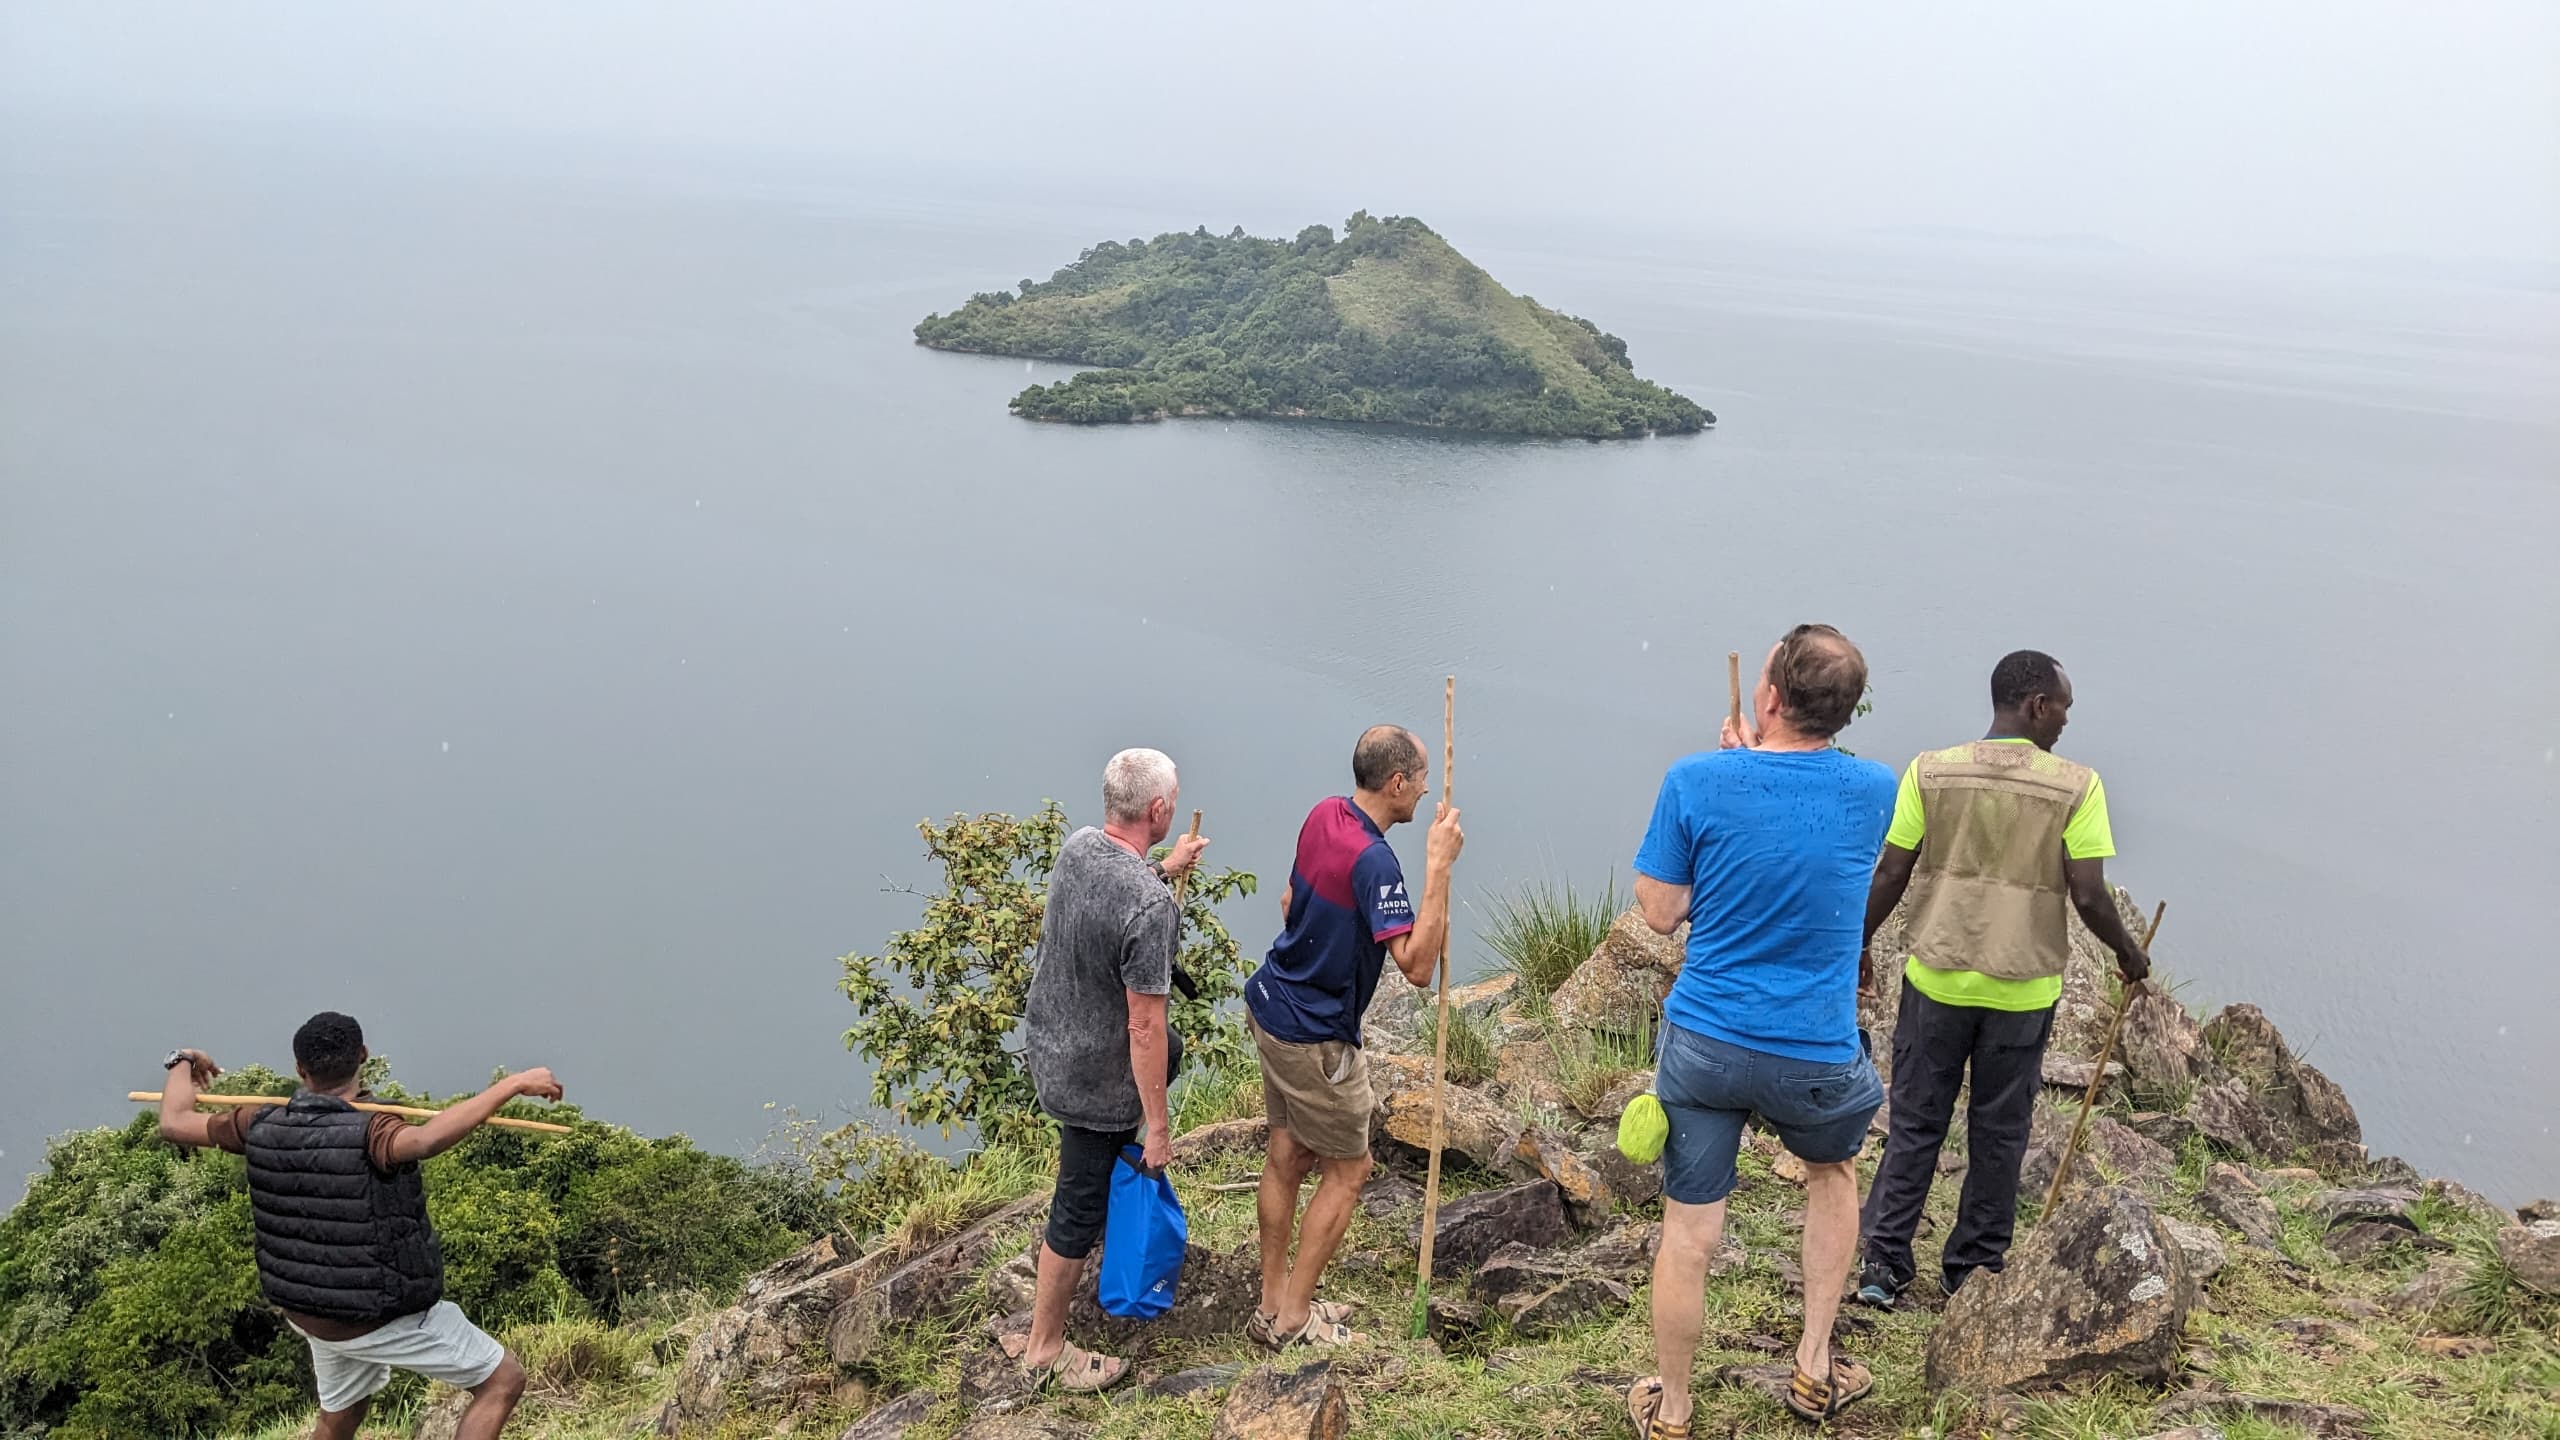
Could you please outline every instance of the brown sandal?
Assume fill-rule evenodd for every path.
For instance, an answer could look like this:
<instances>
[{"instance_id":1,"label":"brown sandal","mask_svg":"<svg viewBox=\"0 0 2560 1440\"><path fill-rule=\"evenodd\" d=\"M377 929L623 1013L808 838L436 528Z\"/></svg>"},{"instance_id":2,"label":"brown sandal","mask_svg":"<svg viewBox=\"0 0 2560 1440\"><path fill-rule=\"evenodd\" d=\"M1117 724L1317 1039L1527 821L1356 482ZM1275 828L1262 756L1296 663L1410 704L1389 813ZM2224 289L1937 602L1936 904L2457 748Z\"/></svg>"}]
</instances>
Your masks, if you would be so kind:
<instances>
[{"instance_id":1,"label":"brown sandal","mask_svg":"<svg viewBox=\"0 0 2560 1440\"><path fill-rule=\"evenodd\" d=\"M1687 1440L1691 1433L1691 1422L1670 1423L1659 1420L1659 1412L1664 1396L1664 1385L1661 1377L1646 1377L1631 1386L1627 1398L1627 1414L1639 1440Z\"/></svg>"},{"instance_id":2,"label":"brown sandal","mask_svg":"<svg viewBox=\"0 0 2560 1440\"><path fill-rule=\"evenodd\" d=\"M1056 1389L1069 1394L1099 1393L1118 1383L1131 1372L1127 1360L1084 1350L1070 1343L1063 1344L1059 1355L1046 1366L1033 1366L1025 1360L1029 1335L1018 1333L1002 1337L998 1345L1007 1357L1016 1361L1033 1381L1036 1390Z\"/></svg>"},{"instance_id":3,"label":"brown sandal","mask_svg":"<svg viewBox=\"0 0 2560 1440\"><path fill-rule=\"evenodd\" d=\"M1835 1354L1831 1359L1828 1379L1817 1379L1797 1365L1784 1402L1789 1411L1799 1418L1815 1424L1824 1423L1870 1393L1874 1385L1872 1373L1864 1365Z\"/></svg>"},{"instance_id":4,"label":"brown sandal","mask_svg":"<svg viewBox=\"0 0 2560 1440\"><path fill-rule=\"evenodd\" d=\"M1284 1348L1290 1338L1277 1334L1277 1314L1273 1312L1257 1309L1248 1320L1245 1333L1253 1342L1267 1349L1278 1350ZM1353 1312L1352 1303L1317 1300L1310 1303L1310 1317L1337 1327L1347 1326Z\"/></svg>"}]
</instances>

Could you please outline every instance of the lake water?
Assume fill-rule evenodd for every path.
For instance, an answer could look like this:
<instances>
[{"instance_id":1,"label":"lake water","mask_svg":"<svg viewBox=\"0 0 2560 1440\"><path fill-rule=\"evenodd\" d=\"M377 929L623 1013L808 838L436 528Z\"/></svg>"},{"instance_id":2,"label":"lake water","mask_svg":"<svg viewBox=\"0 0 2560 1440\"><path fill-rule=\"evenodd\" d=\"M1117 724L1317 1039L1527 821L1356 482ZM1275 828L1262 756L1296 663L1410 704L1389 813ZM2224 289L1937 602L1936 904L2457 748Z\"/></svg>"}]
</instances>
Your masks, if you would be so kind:
<instances>
[{"instance_id":1,"label":"lake water","mask_svg":"<svg viewBox=\"0 0 2560 1440\"><path fill-rule=\"evenodd\" d=\"M2107 775L2120 851L2110 876L2172 910L2156 957L2197 1004L2254 999L2352 1095L2374 1145L2513 1201L2560 1189L2560 983L2546 924L2559 822L2560 297L2265 264L2242 272L1883 237L1825 247L1429 217L1504 282L1626 337L1640 369L1719 412L1714 434L1658 442L1529 444L1254 422L1079 430L1013 421L1004 399L1048 367L915 348L912 322L1113 237L1241 219L1263 234L1340 214L1146 209L848 176L817 162L530 159L507 152L86 133L19 117L0 178L0 601L5 601L0 1167L12 1195L51 1132L124 1119L172 1045L279 1064L308 1012L351 1010L409 1083L462 1090L496 1067L550 1063L596 1115L745 1151L773 1124L767 1101L828 1114L865 1096L834 961L914 919L919 817L1059 799L1090 820L1101 760L1128 743L1173 752L1222 860L1268 882L1231 920L1263 944L1304 808L1342 787L1355 731L1394 718L1436 736L1441 675L1458 675L1464 899L1537 876L1623 877L1665 762L1712 739L1726 649L1754 652L1799 619L1839 623L1869 654L1879 709L1844 738L1888 763L1979 733L1991 661L2020 645L2060 655L2081 697L2065 750Z\"/></svg>"}]
</instances>

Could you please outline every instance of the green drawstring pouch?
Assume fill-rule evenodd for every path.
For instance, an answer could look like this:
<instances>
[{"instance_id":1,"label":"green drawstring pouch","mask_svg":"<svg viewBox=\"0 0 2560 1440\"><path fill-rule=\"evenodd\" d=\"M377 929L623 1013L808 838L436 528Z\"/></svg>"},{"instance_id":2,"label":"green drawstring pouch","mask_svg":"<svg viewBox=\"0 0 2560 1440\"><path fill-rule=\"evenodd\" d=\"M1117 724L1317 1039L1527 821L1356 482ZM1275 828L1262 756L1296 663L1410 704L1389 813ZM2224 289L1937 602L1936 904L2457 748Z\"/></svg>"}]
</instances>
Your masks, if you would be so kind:
<instances>
[{"instance_id":1,"label":"green drawstring pouch","mask_svg":"<svg viewBox=\"0 0 2560 1440\"><path fill-rule=\"evenodd\" d=\"M1669 1129L1667 1116L1657 1097L1649 1091L1636 1097L1627 1107L1620 1119L1616 1143L1619 1151L1629 1161L1639 1164L1651 1164L1658 1160L1667 1144Z\"/></svg>"}]
</instances>

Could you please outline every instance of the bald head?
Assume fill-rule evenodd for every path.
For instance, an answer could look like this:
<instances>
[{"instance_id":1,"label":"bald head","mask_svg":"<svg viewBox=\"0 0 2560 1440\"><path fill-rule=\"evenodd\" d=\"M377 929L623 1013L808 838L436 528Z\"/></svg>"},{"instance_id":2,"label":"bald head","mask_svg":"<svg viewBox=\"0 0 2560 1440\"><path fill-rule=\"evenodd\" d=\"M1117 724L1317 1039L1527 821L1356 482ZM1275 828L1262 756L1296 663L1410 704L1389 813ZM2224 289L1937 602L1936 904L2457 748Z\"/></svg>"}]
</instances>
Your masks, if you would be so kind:
<instances>
[{"instance_id":1,"label":"bald head","mask_svg":"<svg viewBox=\"0 0 2560 1440\"><path fill-rule=\"evenodd\" d=\"M1353 770L1355 786L1362 791L1384 792L1397 775L1408 775L1420 780L1427 763L1420 741L1411 731L1396 725L1376 725L1363 732L1355 747Z\"/></svg>"},{"instance_id":2,"label":"bald head","mask_svg":"<svg viewBox=\"0 0 2560 1440\"><path fill-rule=\"evenodd\" d=\"M1779 712L1791 727L1814 739L1829 739L1849 724L1866 687L1867 669L1861 651L1834 627L1821 623L1795 626L1779 643L1768 660L1767 677L1776 692Z\"/></svg>"}]
</instances>

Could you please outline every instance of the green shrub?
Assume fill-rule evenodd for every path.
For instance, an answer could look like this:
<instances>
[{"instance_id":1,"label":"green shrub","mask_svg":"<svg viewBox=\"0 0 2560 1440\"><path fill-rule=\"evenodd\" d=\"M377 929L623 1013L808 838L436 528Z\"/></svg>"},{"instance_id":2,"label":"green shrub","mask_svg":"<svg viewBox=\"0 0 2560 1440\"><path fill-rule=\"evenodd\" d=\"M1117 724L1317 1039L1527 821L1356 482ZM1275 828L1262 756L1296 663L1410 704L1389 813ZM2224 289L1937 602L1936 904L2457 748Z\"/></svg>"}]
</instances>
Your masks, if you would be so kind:
<instances>
[{"instance_id":1,"label":"green shrub","mask_svg":"<svg viewBox=\"0 0 2560 1440\"><path fill-rule=\"evenodd\" d=\"M1613 878L1602 892L1586 897L1569 881L1526 883L1509 894L1490 899L1484 937L1501 960L1501 968L1517 976L1526 1000L1542 1003L1596 950L1621 907Z\"/></svg>"},{"instance_id":2,"label":"green shrub","mask_svg":"<svg viewBox=\"0 0 2560 1440\"><path fill-rule=\"evenodd\" d=\"M307 1409L311 1401L307 1348L262 1301L255 1270L244 1168L239 1158L213 1151L183 1153L157 1139L156 1117L145 1113L123 1127L65 1135L48 1146L47 1168L0 1223L0 1437L49 1432L59 1440L230 1432ZM703 1153L681 1138L653 1141L582 1117L565 1105L547 1112L576 1132L556 1140L484 1128L425 1167L430 1209L444 1249L448 1296L486 1327L622 1314L629 1300L664 1290L732 1291L742 1277L834 1223L835 1206L812 1180ZM247 1066L225 1078L225 1090L275 1094L292 1086L275 1072ZM381 1075L377 1092L409 1097Z\"/></svg>"},{"instance_id":3,"label":"green shrub","mask_svg":"<svg viewBox=\"0 0 2560 1440\"><path fill-rule=\"evenodd\" d=\"M873 1064L872 1099L901 1123L938 1126L945 1135L972 1125L991 1143L1032 1143L1050 1131L1019 1053L1008 1041L1022 1017L1045 903L1045 886L1069 827L1063 809L1051 801L1028 820L997 812L919 824L928 855L944 868L944 891L926 896L922 924L892 936L882 955L846 954L840 987L859 1013L844 1042ZM1200 985L1197 998L1174 997L1169 1020L1185 1041L1190 1064L1217 1068L1246 1057L1245 1031L1232 1002L1253 967L1215 914L1218 902L1256 890L1251 873L1202 870L1187 890L1178 961Z\"/></svg>"}]
</instances>

